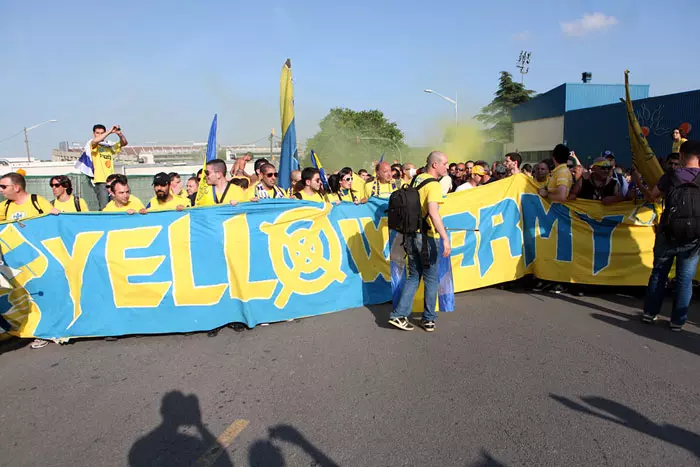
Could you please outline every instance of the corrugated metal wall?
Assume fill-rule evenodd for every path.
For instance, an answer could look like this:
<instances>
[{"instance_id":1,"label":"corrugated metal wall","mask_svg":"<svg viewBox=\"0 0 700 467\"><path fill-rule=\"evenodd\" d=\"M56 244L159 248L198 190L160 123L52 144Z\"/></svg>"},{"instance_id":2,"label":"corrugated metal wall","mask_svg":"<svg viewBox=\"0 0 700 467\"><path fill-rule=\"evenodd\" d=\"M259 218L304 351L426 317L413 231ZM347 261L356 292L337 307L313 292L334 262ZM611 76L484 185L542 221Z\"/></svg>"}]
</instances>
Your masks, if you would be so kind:
<instances>
[{"instance_id":1,"label":"corrugated metal wall","mask_svg":"<svg viewBox=\"0 0 700 467\"><path fill-rule=\"evenodd\" d=\"M616 84L566 83L538 96L531 100L516 107L512 112L512 119L513 123L560 116L569 111L617 103L619 99L625 97L625 86ZM650 85L630 85L631 98L635 100L648 98Z\"/></svg>"},{"instance_id":2,"label":"corrugated metal wall","mask_svg":"<svg viewBox=\"0 0 700 467\"><path fill-rule=\"evenodd\" d=\"M564 124L564 137L567 143L579 156L582 160L592 160L604 150L615 151L617 163L627 168L631 166L631 154L629 142L627 119L624 103L566 112ZM700 139L700 90L655 97L633 101L634 107L640 124L649 128L649 143L657 155L665 157L672 149L671 131L683 123L690 123L693 129L689 135L690 139Z\"/></svg>"},{"instance_id":3,"label":"corrugated metal wall","mask_svg":"<svg viewBox=\"0 0 700 467\"><path fill-rule=\"evenodd\" d=\"M560 116L565 113L566 95L566 85L561 85L545 93L538 95L529 101L514 108L511 114L513 123Z\"/></svg>"},{"instance_id":4,"label":"corrugated metal wall","mask_svg":"<svg viewBox=\"0 0 700 467\"><path fill-rule=\"evenodd\" d=\"M618 84L602 84L566 83L566 98L565 111L570 111L618 103L620 98L625 98L625 86ZM633 101L648 98L650 85L630 85L630 94Z\"/></svg>"}]
</instances>

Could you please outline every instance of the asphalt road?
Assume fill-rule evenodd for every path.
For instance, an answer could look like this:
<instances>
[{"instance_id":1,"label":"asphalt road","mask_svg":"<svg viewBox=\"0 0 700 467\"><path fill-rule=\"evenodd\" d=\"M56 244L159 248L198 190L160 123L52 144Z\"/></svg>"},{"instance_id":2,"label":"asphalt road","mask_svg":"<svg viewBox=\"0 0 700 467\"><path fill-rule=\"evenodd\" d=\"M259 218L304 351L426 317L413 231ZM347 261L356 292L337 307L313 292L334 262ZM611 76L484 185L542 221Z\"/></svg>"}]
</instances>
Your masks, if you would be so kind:
<instances>
[{"instance_id":1,"label":"asphalt road","mask_svg":"<svg viewBox=\"0 0 700 467\"><path fill-rule=\"evenodd\" d=\"M440 314L436 333L405 332L385 327L388 305L362 308L241 332L225 329L214 339L203 334L131 337L114 341L84 340L63 346L53 344L39 351L7 344L0 345L0 393L4 402L0 418L0 466L113 466L136 465L299 466L318 465L373 466L628 465L700 465L700 329L691 323L682 334L672 333L662 324L651 327L637 322L639 301L615 295L583 298L487 289L458 295L456 312ZM696 301L690 319L700 323L700 310Z\"/></svg>"}]
</instances>

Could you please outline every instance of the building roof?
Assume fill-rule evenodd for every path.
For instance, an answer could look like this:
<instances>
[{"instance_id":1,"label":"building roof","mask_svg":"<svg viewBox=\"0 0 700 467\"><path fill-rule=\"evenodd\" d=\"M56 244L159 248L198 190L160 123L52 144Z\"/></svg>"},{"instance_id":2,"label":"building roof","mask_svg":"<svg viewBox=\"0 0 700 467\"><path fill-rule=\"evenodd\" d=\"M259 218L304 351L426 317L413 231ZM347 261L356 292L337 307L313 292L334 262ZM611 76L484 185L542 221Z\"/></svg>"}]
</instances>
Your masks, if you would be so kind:
<instances>
[{"instance_id":1,"label":"building roof","mask_svg":"<svg viewBox=\"0 0 700 467\"><path fill-rule=\"evenodd\" d=\"M511 115L514 123L561 116L570 111L618 103L620 99L625 97L625 86L620 84L565 83L549 91L538 95L527 102L514 108ZM632 100L644 99L649 96L650 85L630 85L630 92Z\"/></svg>"}]
</instances>

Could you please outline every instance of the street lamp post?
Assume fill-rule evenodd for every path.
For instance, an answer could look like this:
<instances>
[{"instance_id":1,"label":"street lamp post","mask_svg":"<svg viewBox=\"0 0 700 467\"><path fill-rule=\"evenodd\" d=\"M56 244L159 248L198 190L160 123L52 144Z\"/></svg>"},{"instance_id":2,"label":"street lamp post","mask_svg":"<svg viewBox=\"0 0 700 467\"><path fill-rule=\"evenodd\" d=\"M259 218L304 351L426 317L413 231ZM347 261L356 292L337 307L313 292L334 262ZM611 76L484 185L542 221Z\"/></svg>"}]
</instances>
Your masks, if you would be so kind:
<instances>
[{"instance_id":1,"label":"street lamp post","mask_svg":"<svg viewBox=\"0 0 700 467\"><path fill-rule=\"evenodd\" d=\"M29 145L28 136L28 132L41 126L47 123L55 123L58 121L55 119L51 119L29 127L24 127L25 144L28 162L31 162L30 152Z\"/></svg>"},{"instance_id":2,"label":"street lamp post","mask_svg":"<svg viewBox=\"0 0 700 467\"><path fill-rule=\"evenodd\" d=\"M455 125L458 125L458 109L457 92L455 95L455 99L452 99L437 92L430 89L425 89L424 92L437 95L438 96L451 103L454 105L455 113Z\"/></svg>"}]
</instances>

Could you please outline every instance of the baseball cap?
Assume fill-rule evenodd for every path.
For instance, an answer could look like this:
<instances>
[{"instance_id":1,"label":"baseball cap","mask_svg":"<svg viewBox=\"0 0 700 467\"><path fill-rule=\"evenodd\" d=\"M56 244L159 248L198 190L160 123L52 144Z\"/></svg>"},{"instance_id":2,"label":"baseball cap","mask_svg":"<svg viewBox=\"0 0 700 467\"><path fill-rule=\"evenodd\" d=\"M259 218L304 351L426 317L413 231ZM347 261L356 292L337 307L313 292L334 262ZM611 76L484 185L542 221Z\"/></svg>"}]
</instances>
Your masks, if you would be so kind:
<instances>
[{"instance_id":1,"label":"baseball cap","mask_svg":"<svg viewBox=\"0 0 700 467\"><path fill-rule=\"evenodd\" d=\"M153 182L153 186L161 186L168 185L170 182L170 178L168 174L164 172L160 172L154 176Z\"/></svg>"},{"instance_id":2,"label":"baseball cap","mask_svg":"<svg viewBox=\"0 0 700 467\"><path fill-rule=\"evenodd\" d=\"M613 167L609 160L604 157L603 157L596 159L592 165L594 167L609 168Z\"/></svg>"},{"instance_id":3,"label":"baseball cap","mask_svg":"<svg viewBox=\"0 0 700 467\"><path fill-rule=\"evenodd\" d=\"M606 158L607 159L615 159L615 155L613 151L607 150L606 150L602 152L602 157Z\"/></svg>"},{"instance_id":4,"label":"baseball cap","mask_svg":"<svg viewBox=\"0 0 700 467\"><path fill-rule=\"evenodd\" d=\"M471 170L471 174L474 175L478 175L482 176L486 175L486 173L484 169L481 165L475 165Z\"/></svg>"}]
</instances>

